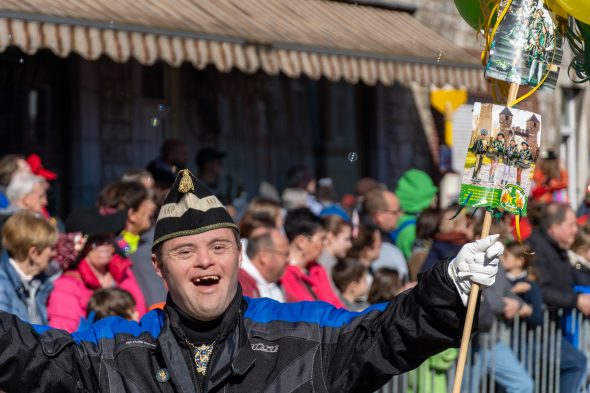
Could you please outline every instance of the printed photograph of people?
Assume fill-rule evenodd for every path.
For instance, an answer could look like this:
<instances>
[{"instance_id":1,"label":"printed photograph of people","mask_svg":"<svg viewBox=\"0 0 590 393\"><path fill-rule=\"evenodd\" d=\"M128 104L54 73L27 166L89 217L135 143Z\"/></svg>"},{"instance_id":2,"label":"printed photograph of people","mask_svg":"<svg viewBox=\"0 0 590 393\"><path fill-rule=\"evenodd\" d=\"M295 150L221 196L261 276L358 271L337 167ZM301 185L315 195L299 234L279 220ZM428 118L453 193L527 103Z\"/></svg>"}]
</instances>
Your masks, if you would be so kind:
<instances>
[{"instance_id":1,"label":"printed photograph of people","mask_svg":"<svg viewBox=\"0 0 590 393\"><path fill-rule=\"evenodd\" d=\"M474 109L472 128L472 132L464 169L463 184L473 185L479 188L491 188L502 189L509 185L515 185L521 187L528 193L534 169L534 163L540 151L541 123L540 116L533 113L497 105L476 103Z\"/></svg>"},{"instance_id":2,"label":"printed photograph of people","mask_svg":"<svg viewBox=\"0 0 590 393\"><path fill-rule=\"evenodd\" d=\"M553 90L556 84L562 56L561 36L549 11L545 8L542 0L513 0L508 11L499 26L491 46L490 56L486 66L486 77L487 77L528 86L535 86L543 82L543 78L548 75L540 89L547 90ZM502 1L499 13L504 9Z\"/></svg>"}]
</instances>

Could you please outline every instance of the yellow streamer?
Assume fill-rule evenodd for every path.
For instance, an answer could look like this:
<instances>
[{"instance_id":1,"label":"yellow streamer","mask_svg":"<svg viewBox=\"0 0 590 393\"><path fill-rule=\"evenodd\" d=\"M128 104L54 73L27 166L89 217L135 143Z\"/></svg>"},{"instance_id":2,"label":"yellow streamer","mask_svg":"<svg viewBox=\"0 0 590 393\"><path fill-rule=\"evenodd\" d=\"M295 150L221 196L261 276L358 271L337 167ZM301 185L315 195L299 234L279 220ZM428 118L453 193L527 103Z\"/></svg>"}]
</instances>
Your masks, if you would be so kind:
<instances>
[{"instance_id":1,"label":"yellow streamer","mask_svg":"<svg viewBox=\"0 0 590 393\"><path fill-rule=\"evenodd\" d=\"M520 223L520 214L516 215L515 216L515 225L516 229L517 241L522 244L521 236Z\"/></svg>"}]
</instances>

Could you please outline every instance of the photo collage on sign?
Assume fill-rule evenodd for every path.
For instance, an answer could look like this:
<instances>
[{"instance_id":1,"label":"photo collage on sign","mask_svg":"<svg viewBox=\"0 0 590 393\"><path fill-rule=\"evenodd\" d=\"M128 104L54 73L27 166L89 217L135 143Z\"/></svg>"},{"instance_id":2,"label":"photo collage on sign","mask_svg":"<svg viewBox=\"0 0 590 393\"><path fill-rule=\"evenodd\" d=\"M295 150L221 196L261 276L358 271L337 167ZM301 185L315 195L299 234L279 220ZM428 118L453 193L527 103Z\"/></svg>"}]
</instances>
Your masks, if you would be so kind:
<instances>
[{"instance_id":1,"label":"photo collage on sign","mask_svg":"<svg viewBox=\"0 0 590 393\"><path fill-rule=\"evenodd\" d=\"M540 153L541 129L541 116L534 113L498 105L476 103L474 106L471 136L463 174L460 203L476 207L500 207L512 213L526 214L526 199L529 194L536 161Z\"/></svg>"}]
</instances>

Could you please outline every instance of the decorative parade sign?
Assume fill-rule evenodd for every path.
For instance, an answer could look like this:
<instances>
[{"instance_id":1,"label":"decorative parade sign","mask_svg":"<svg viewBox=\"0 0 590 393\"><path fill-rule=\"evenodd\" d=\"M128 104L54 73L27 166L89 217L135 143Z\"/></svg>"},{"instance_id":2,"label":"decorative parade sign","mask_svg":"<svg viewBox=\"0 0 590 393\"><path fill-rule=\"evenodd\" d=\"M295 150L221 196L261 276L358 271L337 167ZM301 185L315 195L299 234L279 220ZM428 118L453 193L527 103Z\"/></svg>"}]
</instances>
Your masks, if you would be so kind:
<instances>
[{"instance_id":1,"label":"decorative parade sign","mask_svg":"<svg viewBox=\"0 0 590 393\"><path fill-rule=\"evenodd\" d=\"M472 121L472 133L465 163L459 203L466 206L496 208L515 214L526 215L527 202L536 161L540 153L541 131L541 116L531 112L514 109L499 105L475 103Z\"/></svg>"},{"instance_id":2,"label":"decorative parade sign","mask_svg":"<svg viewBox=\"0 0 590 393\"><path fill-rule=\"evenodd\" d=\"M454 0L457 10L464 20L485 37L485 46L481 55L482 63L486 65L485 74L491 86L490 92L494 101L507 105L475 104L472 132L469 150L466 160L460 198L462 206L486 207L481 234L482 239L490 234L493 210L501 210L515 214L516 237L520 240L519 219L526 211L532 176L540 148L541 118L538 114L512 109L515 105L529 97L538 89L554 90L558 76L562 53L562 40L566 38L572 53L567 71L572 82L581 83L590 80L590 0ZM477 283L472 283L456 369L452 392L461 393L461 389L480 287ZM532 87L518 98L519 85Z\"/></svg>"},{"instance_id":3,"label":"decorative parade sign","mask_svg":"<svg viewBox=\"0 0 590 393\"><path fill-rule=\"evenodd\" d=\"M556 86L562 55L562 46L563 38L550 13L543 5L543 1L535 0L513 0L505 16L500 23L491 45L485 73L485 77L532 87L542 84L541 90L553 90ZM500 6L500 12L505 8L501 1Z\"/></svg>"}]
</instances>

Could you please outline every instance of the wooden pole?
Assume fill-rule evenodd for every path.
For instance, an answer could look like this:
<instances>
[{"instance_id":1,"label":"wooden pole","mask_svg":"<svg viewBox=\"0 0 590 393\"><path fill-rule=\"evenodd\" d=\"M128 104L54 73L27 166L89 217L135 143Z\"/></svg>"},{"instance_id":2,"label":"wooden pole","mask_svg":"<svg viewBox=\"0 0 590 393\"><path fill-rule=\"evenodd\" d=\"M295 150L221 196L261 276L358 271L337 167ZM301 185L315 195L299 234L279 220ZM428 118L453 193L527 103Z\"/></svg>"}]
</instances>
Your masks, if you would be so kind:
<instances>
[{"instance_id":1,"label":"wooden pole","mask_svg":"<svg viewBox=\"0 0 590 393\"><path fill-rule=\"evenodd\" d=\"M469 348L469 344L477 302L479 295L480 287L477 283L472 283L468 301L467 311L461 343L452 393L460 393L462 384L467 355ZM484 218L481 238L487 237L489 234L492 220L492 216L490 212L486 211ZM510 86L509 93L507 99L507 105L509 105L516 100L519 84L513 83Z\"/></svg>"}]
</instances>

